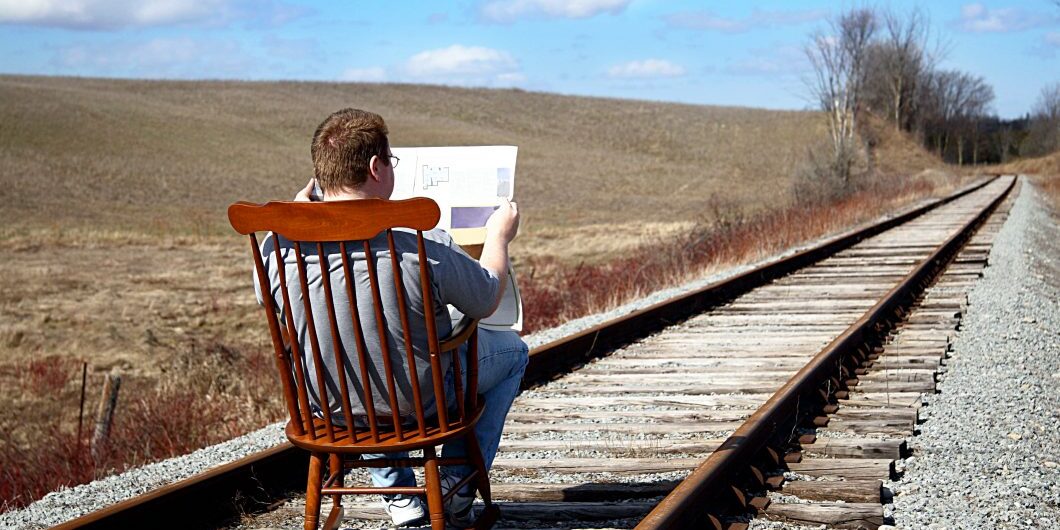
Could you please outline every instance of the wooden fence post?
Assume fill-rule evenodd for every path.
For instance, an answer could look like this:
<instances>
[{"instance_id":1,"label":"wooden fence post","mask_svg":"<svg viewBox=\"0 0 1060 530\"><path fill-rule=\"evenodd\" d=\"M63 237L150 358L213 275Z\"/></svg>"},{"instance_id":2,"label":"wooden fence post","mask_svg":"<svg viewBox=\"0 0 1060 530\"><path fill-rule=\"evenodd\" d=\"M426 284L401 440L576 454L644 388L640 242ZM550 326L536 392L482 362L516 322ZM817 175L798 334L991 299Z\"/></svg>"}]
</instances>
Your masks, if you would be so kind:
<instances>
[{"instance_id":1,"label":"wooden fence post","mask_svg":"<svg viewBox=\"0 0 1060 530\"><path fill-rule=\"evenodd\" d=\"M98 462L105 453L106 446L113 420L114 413L122 377L115 372L106 375L100 402L98 407L94 434L91 448L93 459Z\"/></svg>"}]
</instances>

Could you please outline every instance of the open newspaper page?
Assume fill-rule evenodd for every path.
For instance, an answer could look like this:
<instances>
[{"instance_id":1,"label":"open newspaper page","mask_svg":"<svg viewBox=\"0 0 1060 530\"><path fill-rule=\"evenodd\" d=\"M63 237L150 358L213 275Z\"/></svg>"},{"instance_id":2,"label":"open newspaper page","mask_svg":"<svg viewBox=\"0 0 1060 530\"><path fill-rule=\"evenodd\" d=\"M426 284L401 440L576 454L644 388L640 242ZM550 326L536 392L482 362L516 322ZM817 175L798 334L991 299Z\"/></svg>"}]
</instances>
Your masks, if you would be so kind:
<instances>
[{"instance_id":1,"label":"open newspaper page","mask_svg":"<svg viewBox=\"0 0 1060 530\"><path fill-rule=\"evenodd\" d=\"M393 148L393 154L402 160L395 170L395 187L392 200L423 196L435 200L442 211L438 227L450 233L455 241L477 259L485 240L485 222L504 199L512 200L514 196L514 183L517 146L463 146L459 147L415 147ZM522 302L510 262L508 280L499 308L491 315L480 321L479 326L488 329L521 331L523 319ZM464 315L450 306L450 313L454 323Z\"/></svg>"}]
</instances>

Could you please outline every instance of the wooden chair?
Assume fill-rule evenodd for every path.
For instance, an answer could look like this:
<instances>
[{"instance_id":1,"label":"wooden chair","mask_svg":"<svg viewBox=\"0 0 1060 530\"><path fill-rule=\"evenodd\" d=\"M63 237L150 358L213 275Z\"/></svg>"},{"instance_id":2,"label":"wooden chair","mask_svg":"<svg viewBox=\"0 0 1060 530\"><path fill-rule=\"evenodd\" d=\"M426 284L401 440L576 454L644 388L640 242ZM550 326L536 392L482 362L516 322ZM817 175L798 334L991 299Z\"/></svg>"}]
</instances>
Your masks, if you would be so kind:
<instances>
[{"instance_id":1,"label":"wooden chair","mask_svg":"<svg viewBox=\"0 0 1060 530\"><path fill-rule=\"evenodd\" d=\"M437 204L429 199L420 198L398 201L376 199L327 202L272 202L262 205L240 202L228 207L229 220L237 232L248 235L289 418L285 431L291 443L310 452L306 502L305 529L317 529L322 495L332 495L334 503L324 528L337 528L342 516L341 496L353 494L392 494L425 495L432 529L440 530L445 527L439 465L468 465L476 470L449 492L449 496L468 483L479 491L486 506L476 523L476 528L490 528L500 512L491 501L487 470L473 431L484 407L477 395L477 322L466 318L446 338L438 339L434 311L423 310L428 339L430 371L437 414L426 414L416 368L418 360L414 354L409 329L409 307L398 260L391 259L407 362L404 367L394 366L387 343L376 260L366 259L377 329L363 329L352 282L350 249L361 248L369 258L374 255L369 240L385 231L390 256L397 256L393 229L401 227L416 230L420 278L425 308L434 307L423 231L436 227L440 214ZM309 296L297 296L294 286L309 294L303 248L315 251L322 263L327 263L325 244L338 243L347 294L333 296L330 274L320 274L327 305L326 315L314 315ZM277 266L284 310L280 316L271 295L270 282L255 232L270 231L292 242L299 278L290 283L283 266ZM425 485L412 487L343 487L346 468L423 466ZM442 371L442 356L450 355L455 373L460 374L458 347L467 341L467 392L455 376L455 404L447 404ZM400 417L395 390L395 373L405 367L414 396L414 425L408 415ZM328 374L314 324L322 318L327 319L325 328L330 330L338 373ZM285 339L298 336L290 304L299 302L300 297L308 327L308 353L295 341ZM381 337L383 373L373 372L364 338L369 332ZM435 446L457 438L465 439L468 456L460 458L439 458ZM371 388L384 380L391 413L377 415ZM422 458L362 460L360 454L423 450ZM343 416L336 419L328 406L327 388L334 388L337 379ZM315 414L309 398L309 378L314 376L322 404ZM335 299L349 304L350 321L337 322ZM339 328L351 325L356 339L353 345L341 345ZM358 386L352 396L346 377L345 367L357 367ZM275 245L275 263L284 264L279 244ZM354 404L359 403L366 414L356 417ZM312 355L314 370L310 370L304 356ZM328 470L326 480L321 473L326 459Z\"/></svg>"}]
</instances>

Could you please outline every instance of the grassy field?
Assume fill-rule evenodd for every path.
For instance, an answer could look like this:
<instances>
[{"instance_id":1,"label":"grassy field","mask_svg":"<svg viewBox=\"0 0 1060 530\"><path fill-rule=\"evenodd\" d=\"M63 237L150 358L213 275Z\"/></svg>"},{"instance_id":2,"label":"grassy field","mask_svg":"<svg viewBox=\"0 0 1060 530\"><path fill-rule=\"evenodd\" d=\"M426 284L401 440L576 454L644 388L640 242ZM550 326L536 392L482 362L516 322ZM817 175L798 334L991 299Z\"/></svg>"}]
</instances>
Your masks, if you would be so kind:
<instances>
[{"instance_id":1,"label":"grassy field","mask_svg":"<svg viewBox=\"0 0 1060 530\"><path fill-rule=\"evenodd\" d=\"M0 384L9 392L0 406L0 428L11 435L0 442L0 502L18 505L56 485L13 473L14 462L27 458L68 482L86 480L106 469L171 454L234 435L279 417L278 392L271 392L264 326L252 295L246 242L229 229L224 209L236 200L288 199L311 175L308 144L315 126L330 112L349 105L379 112L388 121L394 146L512 144L520 146L516 195L525 219L512 251L539 326L589 311L660 286L630 274L631 264L666 260L666 282L773 251L867 219L926 195L944 193L958 182L938 161L887 127L877 126L876 176L868 191L826 209L794 204L791 185L808 149L825 135L818 114L562 96L519 91L373 84L136 81L0 76L0 243L10 252L0 264ZM87 410L93 410L103 372L117 370L124 375L112 456L86 466L76 441L81 360L90 364ZM137 426L145 421L157 426L151 439ZM623 289L599 289L603 281Z\"/></svg>"},{"instance_id":2,"label":"grassy field","mask_svg":"<svg viewBox=\"0 0 1060 530\"><path fill-rule=\"evenodd\" d=\"M235 199L258 201L287 197L311 175L308 145L314 128L329 112L348 106L370 109L386 117L394 146L437 145L519 144L517 198L526 205L526 246L575 230L588 236L594 228L608 233L615 224L628 228L652 221L643 231L654 234L666 224L698 219L705 198L721 194L733 204L756 207L784 204L789 196L781 183L823 126L813 114L570 97L509 90L475 90L411 85L130 81L0 77L0 159L3 169L5 207L0 216L5 236L28 228L99 233L222 235L229 233L223 209Z\"/></svg>"}]
</instances>

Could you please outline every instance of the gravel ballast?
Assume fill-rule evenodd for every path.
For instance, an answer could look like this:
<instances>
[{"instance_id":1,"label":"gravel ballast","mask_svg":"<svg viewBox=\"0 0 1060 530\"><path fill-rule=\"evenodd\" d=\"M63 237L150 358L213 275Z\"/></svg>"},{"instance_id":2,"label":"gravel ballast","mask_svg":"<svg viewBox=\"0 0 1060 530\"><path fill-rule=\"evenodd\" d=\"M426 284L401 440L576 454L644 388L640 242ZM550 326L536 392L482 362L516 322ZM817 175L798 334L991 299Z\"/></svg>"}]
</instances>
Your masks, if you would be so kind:
<instances>
[{"instance_id":1,"label":"gravel ballast","mask_svg":"<svg viewBox=\"0 0 1060 530\"><path fill-rule=\"evenodd\" d=\"M994 244L984 276L969 293L969 305L938 393L920 413L927 421L920 426L921 433L909 440L913 455L904 462L905 474L894 485L894 519L900 529L973 529L1060 528L1060 316L1060 288L1060 231L1034 188L1025 181L1022 190Z\"/></svg>"}]
</instances>

